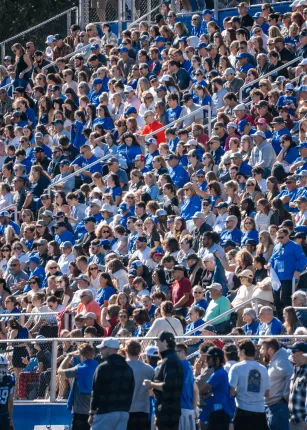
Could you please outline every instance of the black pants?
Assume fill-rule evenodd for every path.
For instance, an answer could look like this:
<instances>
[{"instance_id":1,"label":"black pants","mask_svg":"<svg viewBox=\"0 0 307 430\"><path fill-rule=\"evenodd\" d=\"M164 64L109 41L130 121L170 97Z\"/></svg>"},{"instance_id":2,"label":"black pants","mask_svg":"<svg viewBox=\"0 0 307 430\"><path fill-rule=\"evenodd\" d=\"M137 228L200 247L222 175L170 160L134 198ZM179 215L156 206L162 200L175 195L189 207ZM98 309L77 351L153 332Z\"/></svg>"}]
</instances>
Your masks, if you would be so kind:
<instances>
[{"instance_id":1,"label":"black pants","mask_svg":"<svg viewBox=\"0 0 307 430\"><path fill-rule=\"evenodd\" d=\"M51 372L52 371L48 370L43 372L39 375L39 379L38 396L40 397L44 397L46 393L47 387L49 386L51 378Z\"/></svg>"},{"instance_id":2,"label":"black pants","mask_svg":"<svg viewBox=\"0 0 307 430\"><path fill-rule=\"evenodd\" d=\"M156 411L156 426L158 430L178 430L179 426L180 416L181 415L169 410L169 413L157 413Z\"/></svg>"},{"instance_id":3,"label":"black pants","mask_svg":"<svg viewBox=\"0 0 307 430\"><path fill-rule=\"evenodd\" d=\"M283 309L288 306L292 306L292 302L291 298L292 294L292 280L284 280L279 282L281 282L280 290L276 291L273 290L274 302L275 305L277 310L277 315L278 317L282 322L283 318Z\"/></svg>"},{"instance_id":4,"label":"black pants","mask_svg":"<svg viewBox=\"0 0 307 430\"><path fill-rule=\"evenodd\" d=\"M1 424L0 426L1 430L11 430L12 428L10 424L10 420L9 415L3 415L5 416L1 416Z\"/></svg>"},{"instance_id":5,"label":"black pants","mask_svg":"<svg viewBox=\"0 0 307 430\"><path fill-rule=\"evenodd\" d=\"M266 416L265 412L261 413L253 412L237 409L235 414L234 423L234 430L268 430Z\"/></svg>"},{"instance_id":6,"label":"black pants","mask_svg":"<svg viewBox=\"0 0 307 430\"><path fill-rule=\"evenodd\" d=\"M219 410L210 414L209 419L207 430L227 430L229 429L230 417L224 410Z\"/></svg>"},{"instance_id":7,"label":"black pants","mask_svg":"<svg viewBox=\"0 0 307 430\"><path fill-rule=\"evenodd\" d=\"M88 422L89 416L89 415L84 414L80 414L74 413L73 416L71 430L90 430L90 426Z\"/></svg>"},{"instance_id":8,"label":"black pants","mask_svg":"<svg viewBox=\"0 0 307 430\"><path fill-rule=\"evenodd\" d=\"M134 430L139 429L146 430L150 430L151 425L150 424L149 418L149 414L141 412L136 412L132 413L129 413L129 419L127 427L127 430Z\"/></svg>"}]
</instances>

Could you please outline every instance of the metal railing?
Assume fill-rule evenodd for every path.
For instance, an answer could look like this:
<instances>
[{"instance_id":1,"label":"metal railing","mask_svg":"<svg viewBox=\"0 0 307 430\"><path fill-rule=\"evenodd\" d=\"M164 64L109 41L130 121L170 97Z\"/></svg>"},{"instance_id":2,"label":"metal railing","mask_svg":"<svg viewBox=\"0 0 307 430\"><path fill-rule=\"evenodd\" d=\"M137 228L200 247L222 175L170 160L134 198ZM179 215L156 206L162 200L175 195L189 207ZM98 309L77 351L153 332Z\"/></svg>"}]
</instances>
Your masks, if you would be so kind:
<instances>
[{"instance_id":1,"label":"metal railing","mask_svg":"<svg viewBox=\"0 0 307 430\"><path fill-rule=\"evenodd\" d=\"M292 283L292 293L293 295L296 289L296 280L293 276ZM300 273L301 276L307 273L307 269L306 269ZM298 285L299 281L299 279L297 283ZM302 309L301 307L300 309Z\"/></svg>"},{"instance_id":2,"label":"metal railing","mask_svg":"<svg viewBox=\"0 0 307 430\"><path fill-rule=\"evenodd\" d=\"M262 80L267 78L289 66L294 63L301 60L304 57L298 57L290 61L286 64L284 64L281 66L256 79L253 81L243 85L240 89L239 92L239 100L242 104L243 102L243 91L247 88L257 83Z\"/></svg>"},{"instance_id":3,"label":"metal railing","mask_svg":"<svg viewBox=\"0 0 307 430\"><path fill-rule=\"evenodd\" d=\"M233 313L249 304L249 303L254 302L256 303L256 307L255 311L257 316L258 316L258 299L256 298L251 298L237 306L233 308L232 308L218 316L208 321L194 329L186 333L186 335L190 335L202 329L206 326L211 325L222 319L227 316L232 314Z\"/></svg>"},{"instance_id":4,"label":"metal railing","mask_svg":"<svg viewBox=\"0 0 307 430\"><path fill-rule=\"evenodd\" d=\"M148 21L150 20L146 19L148 20L144 19L150 16L150 15L161 7L161 4L160 4L154 8L151 10L150 10L145 14L140 17L130 24L129 24L128 28L132 28L133 27L140 22L145 20Z\"/></svg>"},{"instance_id":5,"label":"metal railing","mask_svg":"<svg viewBox=\"0 0 307 430\"><path fill-rule=\"evenodd\" d=\"M84 51L85 50L90 49L91 44L89 43L88 45L84 46L81 48L72 52L64 57L62 58L65 59L65 60L75 56L75 55ZM56 65L56 61L53 61L42 68L41 70L44 71L51 67Z\"/></svg>"},{"instance_id":6,"label":"metal railing","mask_svg":"<svg viewBox=\"0 0 307 430\"><path fill-rule=\"evenodd\" d=\"M175 124L194 115L198 112L202 111L206 109L208 112L208 124L205 125L210 129L209 134L211 134L211 108L207 106L201 106L201 107L179 119L173 121L167 125L162 127L159 129L146 135L147 139L152 136L159 132L171 127ZM94 166L110 158L110 154L99 158L92 163L79 169L62 179L61 179L54 183L48 186L48 190L49 194L54 185L63 184L68 180L76 176ZM118 154L112 155L116 158Z\"/></svg>"},{"instance_id":7,"label":"metal railing","mask_svg":"<svg viewBox=\"0 0 307 430\"><path fill-rule=\"evenodd\" d=\"M25 40L24 36L30 35L31 39L35 42L36 48L40 47L43 48L44 46L45 40L48 35L58 33L62 33L64 30L63 25L65 28L68 35L72 23L79 23L79 11L78 7L73 7L51 18L16 35L5 40L0 43L1 51L1 55L2 61L6 54L6 44L14 42L24 42ZM59 28L52 28L42 29L47 25L51 23L56 20L60 20L60 24ZM39 37L35 37L34 32L37 30L42 30ZM63 23L61 18L66 17L66 23L63 19ZM73 12L75 15L75 19L72 19ZM56 30L53 33L52 30Z\"/></svg>"}]
</instances>

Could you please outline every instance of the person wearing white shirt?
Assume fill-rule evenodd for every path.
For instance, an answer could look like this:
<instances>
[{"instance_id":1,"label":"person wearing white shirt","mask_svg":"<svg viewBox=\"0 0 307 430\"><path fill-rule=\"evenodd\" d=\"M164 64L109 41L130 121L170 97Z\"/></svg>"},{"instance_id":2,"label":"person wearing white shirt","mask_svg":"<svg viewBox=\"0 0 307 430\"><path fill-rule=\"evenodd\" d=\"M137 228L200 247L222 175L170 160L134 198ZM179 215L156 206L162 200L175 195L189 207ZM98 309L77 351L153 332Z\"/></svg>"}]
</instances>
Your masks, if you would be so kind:
<instances>
[{"instance_id":1,"label":"person wearing white shirt","mask_svg":"<svg viewBox=\"0 0 307 430\"><path fill-rule=\"evenodd\" d=\"M216 209L218 210L218 215L213 226L213 231L214 231L220 234L221 232L225 230L226 226L226 219L228 215L227 212L228 204L225 202L221 202L216 205Z\"/></svg>"},{"instance_id":2,"label":"person wearing white shirt","mask_svg":"<svg viewBox=\"0 0 307 430\"><path fill-rule=\"evenodd\" d=\"M84 290L90 290L93 296L93 299L95 299L96 293L95 289L90 286L89 284L90 282L88 276L86 275L81 274L76 278L74 279L76 280L78 285L78 289L74 294L72 299L67 309L70 309L75 310L81 302L81 295L83 291Z\"/></svg>"},{"instance_id":3,"label":"person wearing white shirt","mask_svg":"<svg viewBox=\"0 0 307 430\"><path fill-rule=\"evenodd\" d=\"M61 243L60 247L62 254L59 259L58 262L59 266L63 275L70 275L69 266L70 263L75 261L76 259L72 251L72 246L71 242L67 241L65 241Z\"/></svg>"},{"instance_id":4,"label":"person wearing white shirt","mask_svg":"<svg viewBox=\"0 0 307 430\"><path fill-rule=\"evenodd\" d=\"M0 189L0 208L1 210L10 205L13 204L13 195L10 191L10 187L8 184L4 183L2 183Z\"/></svg>"},{"instance_id":5,"label":"person wearing white shirt","mask_svg":"<svg viewBox=\"0 0 307 430\"><path fill-rule=\"evenodd\" d=\"M151 249L147 246L147 238L144 236L138 236L136 240L136 244L137 250L132 254L132 258L135 259L142 261L142 263L146 265L148 262L150 258L150 253Z\"/></svg>"}]
</instances>

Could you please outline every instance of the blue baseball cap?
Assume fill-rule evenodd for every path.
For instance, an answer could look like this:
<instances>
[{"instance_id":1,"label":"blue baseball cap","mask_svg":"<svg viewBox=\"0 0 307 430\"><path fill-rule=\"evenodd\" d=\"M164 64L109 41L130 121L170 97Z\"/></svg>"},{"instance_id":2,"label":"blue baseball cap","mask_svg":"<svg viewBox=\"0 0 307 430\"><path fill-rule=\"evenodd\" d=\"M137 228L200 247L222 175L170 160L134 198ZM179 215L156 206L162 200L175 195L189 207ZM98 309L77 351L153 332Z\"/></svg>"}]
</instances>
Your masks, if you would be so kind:
<instances>
[{"instance_id":1,"label":"blue baseball cap","mask_svg":"<svg viewBox=\"0 0 307 430\"><path fill-rule=\"evenodd\" d=\"M238 124L237 129L239 133L242 133L244 130L245 126L249 124L247 120L243 119L245 120L241 120Z\"/></svg>"},{"instance_id":2,"label":"blue baseball cap","mask_svg":"<svg viewBox=\"0 0 307 430\"><path fill-rule=\"evenodd\" d=\"M142 35L139 40L142 41L149 41L150 39L148 35Z\"/></svg>"},{"instance_id":3,"label":"blue baseball cap","mask_svg":"<svg viewBox=\"0 0 307 430\"><path fill-rule=\"evenodd\" d=\"M205 173L206 172L202 169L199 169L196 173L196 175L204 175Z\"/></svg>"},{"instance_id":4,"label":"blue baseball cap","mask_svg":"<svg viewBox=\"0 0 307 430\"><path fill-rule=\"evenodd\" d=\"M128 115L137 113L137 111L135 107L131 106L129 107L124 111L124 115Z\"/></svg>"},{"instance_id":5,"label":"blue baseball cap","mask_svg":"<svg viewBox=\"0 0 307 430\"><path fill-rule=\"evenodd\" d=\"M208 45L204 42L202 42L198 44L196 48L199 49L206 48L207 46Z\"/></svg>"},{"instance_id":6,"label":"blue baseball cap","mask_svg":"<svg viewBox=\"0 0 307 430\"><path fill-rule=\"evenodd\" d=\"M33 262L37 264L41 263L40 262L40 261L39 257L35 256L31 256L28 260L27 263L29 263Z\"/></svg>"},{"instance_id":7,"label":"blue baseball cap","mask_svg":"<svg viewBox=\"0 0 307 430\"><path fill-rule=\"evenodd\" d=\"M121 47L119 50L120 53L127 52L128 54L129 51L127 47Z\"/></svg>"},{"instance_id":8,"label":"blue baseball cap","mask_svg":"<svg viewBox=\"0 0 307 430\"><path fill-rule=\"evenodd\" d=\"M129 210L129 205L125 202L121 203L119 206L119 210L120 212L124 212L128 210Z\"/></svg>"},{"instance_id":9,"label":"blue baseball cap","mask_svg":"<svg viewBox=\"0 0 307 430\"><path fill-rule=\"evenodd\" d=\"M307 142L305 142L307 141L303 142L299 145L296 147L299 149L303 148L307 148Z\"/></svg>"},{"instance_id":10,"label":"blue baseball cap","mask_svg":"<svg viewBox=\"0 0 307 430\"><path fill-rule=\"evenodd\" d=\"M186 41L188 37L186 36L182 36L184 37L179 38L179 42L185 42Z\"/></svg>"},{"instance_id":11,"label":"blue baseball cap","mask_svg":"<svg viewBox=\"0 0 307 430\"><path fill-rule=\"evenodd\" d=\"M202 15L204 15L208 14L213 15L213 11L209 10L210 9L206 9L202 11Z\"/></svg>"},{"instance_id":12,"label":"blue baseball cap","mask_svg":"<svg viewBox=\"0 0 307 430\"><path fill-rule=\"evenodd\" d=\"M248 58L248 54L244 52L240 53L237 57L236 55L236 60L245 59L243 58Z\"/></svg>"},{"instance_id":13,"label":"blue baseball cap","mask_svg":"<svg viewBox=\"0 0 307 430\"><path fill-rule=\"evenodd\" d=\"M301 85L297 90L297 92L307 92L307 85Z\"/></svg>"},{"instance_id":14,"label":"blue baseball cap","mask_svg":"<svg viewBox=\"0 0 307 430\"><path fill-rule=\"evenodd\" d=\"M167 92L167 88L163 85L158 86L156 89L155 87L155 92L163 91Z\"/></svg>"},{"instance_id":15,"label":"blue baseball cap","mask_svg":"<svg viewBox=\"0 0 307 430\"><path fill-rule=\"evenodd\" d=\"M256 12L254 16L252 17L255 19L257 19L261 17L263 18L264 17L262 13L260 12Z\"/></svg>"},{"instance_id":16,"label":"blue baseball cap","mask_svg":"<svg viewBox=\"0 0 307 430\"><path fill-rule=\"evenodd\" d=\"M93 81L93 85L95 86L96 85L103 84L103 80L100 78L95 78Z\"/></svg>"},{"instance_id":17,"label":"blue baseball cap","mask_svg":"<svg viewBox=\"0 0 307 430\"><path fill-rule=\"evenodd\" d=\"M152 41L155 42L165 42L165 38L162 36L158 36Z\"/></svg>"},{"instance_id":18,"label":"blue baseball cap","mask_svg":"<svg viewBox=\"0 0 307 430\"><path fill-rule=\"evenodd\" d=\"M109 240L105 239L101 241L100 240L99 246L109 246L111 242Z\"/></svg>"},{"instance_id":19,"label":"blue baseball cap","mask_svg":"<svg viewBox=\"0 0 307 430\"><path fill-rule=\"evenodd\" d=\"M90 48L91 50L95 50L100 49L99 45L96 43L97 44L92 44Z\"/></svg>"},{"instance_id":20,"label":"blue baseball cap","mask_svg":"<svg viewBox=\"0 0 307 430\"><path fill-rule=\"evenodd\" d=\"M0 217L10 217L10 215L8 211L1 211L0 213Z\"/></svg>"},{"instance_id":21,"label":"blue baseball cap","mask_svg":"<svg viewBox=\"0 0 307 430\"><path fill-rule=\"evenodd\" d=\"M136 269L142 266L143 266L143 264L141 260L136 260L132 262L131 265L134 269Z\"/></svg>"}]
</instances>

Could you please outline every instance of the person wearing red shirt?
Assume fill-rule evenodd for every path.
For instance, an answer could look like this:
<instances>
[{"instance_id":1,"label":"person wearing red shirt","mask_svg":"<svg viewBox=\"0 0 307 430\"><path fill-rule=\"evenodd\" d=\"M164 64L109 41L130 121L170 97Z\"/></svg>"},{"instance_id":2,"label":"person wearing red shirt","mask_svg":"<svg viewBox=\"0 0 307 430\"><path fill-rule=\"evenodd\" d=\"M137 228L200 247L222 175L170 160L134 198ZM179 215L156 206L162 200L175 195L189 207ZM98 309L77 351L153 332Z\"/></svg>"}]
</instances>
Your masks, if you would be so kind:
<instances>
[{"instance_id":1,"label":"person wearing red shirt","mask_svg":"<svg viewBox=\"0 0 307 430\"><path fill-rule=\"evenodd\" d=\"M81 291L80 298L80 303L77 308L77 315L81 314L84 315L90 312L91 314L92 312L96 315L98 324L100 324L100 318L101 310L99 305L93 298L93 293L88 289L86 289Z\"/></svg>"},{"instance_id":2,"label":"person wearing red shirt","mask_svg":"<svg viewBox=\"0 0 307 430\"><path fill-rule=\"evenodd\" d=\"M234 123L238 124L240 121L244 119L252 125L254 125L254 120L251 115L250 116L247 112L247 107L243 104L238 104L233 110L233 112L236 118L235 117Z\"/></svg>"},{"instance_id":3,"label":"person wearing red shirt","mask_svg":"<svg viewBox=\"0 0 307 430\"><path fill-rule=\"evenodd\" d=\"M175 265L173 268L173 275L174 281L172 284L171 290L172 298L172 302L177 313L185 316L187 309L192 305L193 301L192 288L191 283L188 278L185 277L185 270L184 266L180 265Z\"/></svg>"},{"instance_id":4,"label":"person wearing red shirt","mask_svg":"<svg viewBox=\"0 0 307 430\"><path fill-rule=\"evenodd\" d=\"M144 115L144 119L146 123L145 127L144 128L140 134L143 135L147 135L163 127L163 124L159 122L155 119L154 112L152 111L146 111ZM167 141L165 135L164 130L159 132L155 135L158 145Z\"/></svg>"}]
</instances>

